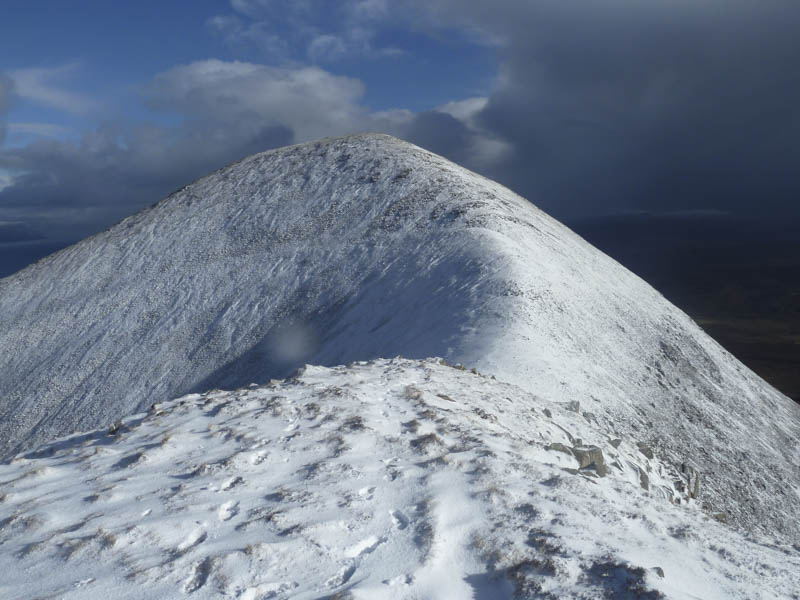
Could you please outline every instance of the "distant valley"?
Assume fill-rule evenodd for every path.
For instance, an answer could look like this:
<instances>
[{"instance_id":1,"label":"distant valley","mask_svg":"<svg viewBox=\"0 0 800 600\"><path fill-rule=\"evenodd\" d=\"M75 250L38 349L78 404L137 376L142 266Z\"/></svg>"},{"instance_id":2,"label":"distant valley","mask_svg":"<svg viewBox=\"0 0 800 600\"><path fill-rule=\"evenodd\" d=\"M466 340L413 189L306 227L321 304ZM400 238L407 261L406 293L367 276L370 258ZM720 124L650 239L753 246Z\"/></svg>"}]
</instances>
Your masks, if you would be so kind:
<instances>
[{"instance_id":1,"label":"distant valley","mask_svg":"<svg viewBox=\"0 0 800 600\"><path fill-rule=\"evenodd\" d=\"M800 228L795 224L738 219L720 215L680 216L629 215L566 223L591 243L639 275L692 317L702 328L754 371L796 402L800 402Z\"/></svg>"}]
</instances>

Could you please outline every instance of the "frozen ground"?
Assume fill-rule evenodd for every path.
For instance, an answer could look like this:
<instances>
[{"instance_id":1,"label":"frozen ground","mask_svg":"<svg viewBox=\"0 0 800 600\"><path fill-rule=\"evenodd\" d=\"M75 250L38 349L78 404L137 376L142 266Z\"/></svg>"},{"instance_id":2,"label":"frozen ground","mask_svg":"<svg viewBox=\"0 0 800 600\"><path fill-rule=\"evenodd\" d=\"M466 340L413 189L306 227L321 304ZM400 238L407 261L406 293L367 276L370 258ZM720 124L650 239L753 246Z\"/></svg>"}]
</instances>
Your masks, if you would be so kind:
<instances>
[{"instance_id":1,"label":"frozen ground","mask_svg":"<svg viewBox=\"0 0 800 600\"><path fill-rule=\"evenodd\" d=\"M800 408L750 372L652 288L520 197L501 186L403 141L380 135L361 135L322 141L258 154L202 179L114 227L0 281L0 456L34 447L62 435L103 426L168 399L220 386L228 389L285 375L302 363L332 365L400 354L415 358L438 356L469 365L545 399L577 403L621 438L644 441L673 469L685 464L703 474L701 495L712 511L726 514L730 527L800 543Z\"/></svg>"},{"instance_id":2,"label":"frozen ground","mask_svg":"<svg viewBox=\"0 0 800 600\"><path fill-rule=\"evenodd\" d=\"M557 598L796 599L800 597L800 549L770 537L738 534L717 520L725 517L703 508L701 499L692 499L694 473L677 469L638 437L618 437L608 424L577 405L537 396L518 387L431 360L417 361L397 358L333 368L309 367L293 379L226 392L211 391L160 404L111 428L61 439L0 467L0 597L7 599L68 598L263 598L466 599Z\"/></svg>"}]
</instances>

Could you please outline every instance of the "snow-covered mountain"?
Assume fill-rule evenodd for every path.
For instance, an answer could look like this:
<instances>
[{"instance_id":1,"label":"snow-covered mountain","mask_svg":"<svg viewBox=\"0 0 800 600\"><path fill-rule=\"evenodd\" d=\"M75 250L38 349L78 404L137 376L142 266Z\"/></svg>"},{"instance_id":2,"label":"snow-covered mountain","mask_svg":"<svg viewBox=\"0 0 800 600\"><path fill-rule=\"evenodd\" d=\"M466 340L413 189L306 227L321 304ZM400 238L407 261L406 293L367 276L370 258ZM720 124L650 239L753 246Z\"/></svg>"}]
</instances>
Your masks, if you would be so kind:
<instances>
[{"instance_id":1,"label":"snow-covered mountain","mask_svg":"<svg viewBox=\"0 0 800 600\"><path fill-rule=\"evenodd\" d=\"M614 439L570 404L545 400L511 384L428 360L391 359L334 368L310 367L290 381L183 397L126 420L112 429L74 435L0 467L3 495L0 505L0 597L10 600L40 598L224 598L476 599L480 600L543 599L792 599L800 592L799 548L731 530L692 498L691 476L655 455L646 456L632 438Z\"/></svg>"},{"instance_id":2,"label":"snow-covered mountain","mask_svg":"<svg viewBox=\"0 0 800 600\"><path fill-rule=\"evenodd\" d=\"M640 454L685 477L703 514L728 521L728 527L793 543L800 543L800 409L743 366L651 287L508 189L417 147L384 135L360 135L321 141L258 154L200 180L106 231L64 250L0 282L0 455L33 448L58 436L102 426L180 395L216 388L230 389L286 375L303 362L329 366L398 355L420 359L437 355L524 390L509 405L520 419L543 402L567 403L600 433L642 448ZM474 398L469 410L487 410Z\"/></svg>"}]
</instances>

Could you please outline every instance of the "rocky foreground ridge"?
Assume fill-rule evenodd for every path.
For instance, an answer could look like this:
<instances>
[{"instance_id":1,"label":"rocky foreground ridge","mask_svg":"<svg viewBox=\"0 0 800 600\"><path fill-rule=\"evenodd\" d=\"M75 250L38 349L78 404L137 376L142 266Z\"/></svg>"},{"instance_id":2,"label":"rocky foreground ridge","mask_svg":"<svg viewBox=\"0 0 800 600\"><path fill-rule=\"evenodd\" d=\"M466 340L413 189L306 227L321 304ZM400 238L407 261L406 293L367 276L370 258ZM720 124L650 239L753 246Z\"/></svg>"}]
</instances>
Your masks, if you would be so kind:
<instances>
[{"instance_id":1,"label":"rocky foreground ridge","mask_svg":"<svg viewBox=\"0 0 800 600\"><path fill-rule=\"evenodd\" d=\"M737 533L701 501L690 476L633 436L618 437L575 403L547 400L510 384L435 360L396 359L361 362L337 368L305 367L293 379L228 391L214 390L159 404L109 427L59 440L0 466L0 595L4 598L219 598L389 598L691 599L792 599L800 589L800 548L765 536Z\"/></svg>"}]
</instances>

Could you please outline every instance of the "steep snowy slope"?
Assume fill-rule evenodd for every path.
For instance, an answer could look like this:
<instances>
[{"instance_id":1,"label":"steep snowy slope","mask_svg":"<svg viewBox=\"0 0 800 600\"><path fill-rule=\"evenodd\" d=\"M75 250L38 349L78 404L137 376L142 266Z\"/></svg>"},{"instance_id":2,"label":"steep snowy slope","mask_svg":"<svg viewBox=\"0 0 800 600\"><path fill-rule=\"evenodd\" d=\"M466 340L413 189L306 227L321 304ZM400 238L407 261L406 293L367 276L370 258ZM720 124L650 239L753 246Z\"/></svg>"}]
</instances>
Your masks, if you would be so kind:
<instances>
[{"instance_id":1,"label":"steep snowy slope","mask_svg":"<svg viewBox=\"0 0 800 600\"><path fill-rule=\"evenodd\" d=\"M713 599L772 600L797 598L800 593L800 548L730 531L673 485L688 475L640 451L634 438L614 439L567 403L548 402L514 386L431 361L394 359L334 368L308 368L298 378L265 386L188 396L128 419L115 430L77 435L0 466L0 597L8 600L46 598L209 598L492 599ZM581 469L578 457L591 454L595 464Z\"/></svg>"},{"instance_id":2,"label":"steep snowy slope","mask_svg":"<svg viewBox=\"0 0 800 600\"><path fill-rule=\"evenodd\" d=\"M734 526L800 539L800 409L741 365L649 286L514 193L422 149L386 136L366 135L327 140L258 154L192 184L148 210L0 282L0 382L0 441L4 453L30 447L59 435L103 425L169 398L214 387L230 388L283 375L302 362L325 365L399 354L417 358L437 356L476 367L548 400L576 402L609 430L648 445L662 460L677 467L684 463L701 472L701 497L713 511L725 513Z\"/></svg>"}]
</instances>

